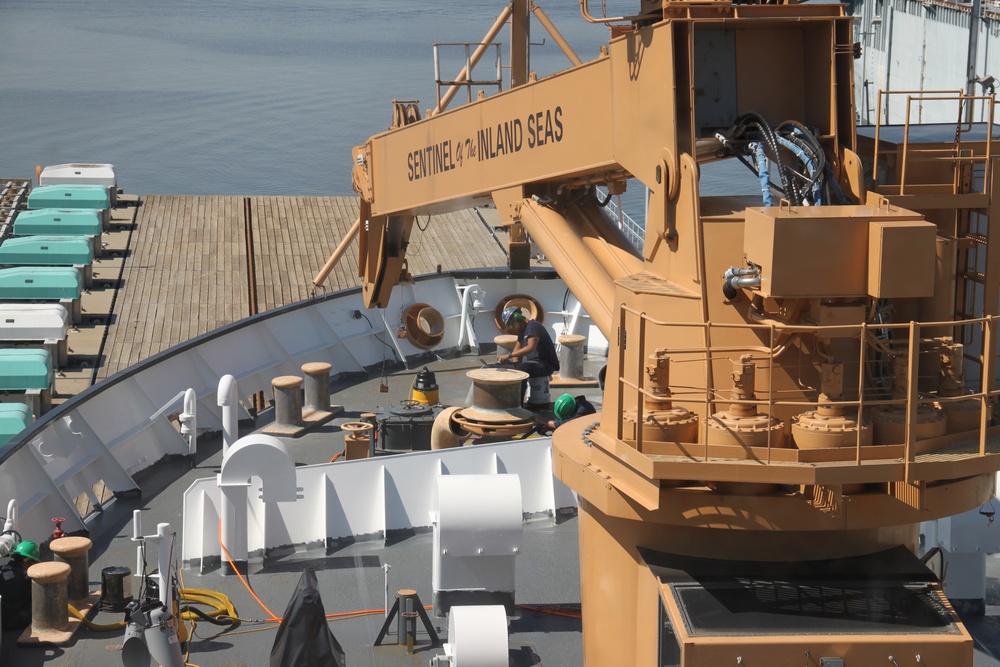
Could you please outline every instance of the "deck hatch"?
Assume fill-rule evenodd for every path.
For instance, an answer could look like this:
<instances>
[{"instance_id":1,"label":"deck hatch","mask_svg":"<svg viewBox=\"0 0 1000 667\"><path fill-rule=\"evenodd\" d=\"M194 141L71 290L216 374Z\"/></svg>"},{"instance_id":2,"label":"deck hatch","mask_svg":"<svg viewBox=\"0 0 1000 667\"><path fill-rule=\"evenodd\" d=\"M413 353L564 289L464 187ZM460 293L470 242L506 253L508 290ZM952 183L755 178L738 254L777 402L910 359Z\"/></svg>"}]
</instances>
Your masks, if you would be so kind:
<instances>
[{"instance_id":1,"label":"deck hatch","mask_svg":"<svg viewBox=\"0 0 1000 667\"><path fill-rule=\"evenodd\" d=\"M662 594L671 597L679 611L684 626L682 633L690 637L813 635L888 635L911 634L956 635L961 634L929 571L906 549L898 548L865 557L807 563L760 563L691 558L644 549L639 549L650 570L660 582Z\"/></svg>"}]
</instances>

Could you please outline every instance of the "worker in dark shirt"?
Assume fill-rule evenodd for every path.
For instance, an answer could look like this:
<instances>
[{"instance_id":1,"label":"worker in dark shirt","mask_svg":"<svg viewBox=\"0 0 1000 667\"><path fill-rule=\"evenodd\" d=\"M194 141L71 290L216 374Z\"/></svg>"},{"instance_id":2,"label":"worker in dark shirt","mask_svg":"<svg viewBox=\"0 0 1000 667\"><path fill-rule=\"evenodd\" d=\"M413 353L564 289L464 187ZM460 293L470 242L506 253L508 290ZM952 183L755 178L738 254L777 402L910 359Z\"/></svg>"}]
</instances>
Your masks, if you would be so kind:
<instances>
[{"instance_id":1,"label":"worker in dark shirt","mask_svg":"<svg viewBox=\"0 0 1000 667\"><path fill-rule=\"evenodd\" d=\"M498 356L498 362L528 373L530 377L541 377L550 376L559 370L559 362L553 341L545 327L536 320L526 318L520 308L508 307L503 312L501 318L507 332L517 336L517 341L511 353Z\"/></svg>"},{"instance_id":2,"label":"worker in dark shirt","mask_svg":"<svg viewBox=\"0 0 1000 667\"><path fill-rule=\"evenodd\" d=\"M510 305L502 312L501 319L507 333L517 336L517 341L511 353L498 356L498 365L525 372L530 377L548 377L559 370L559 362L553 341L545 327L536 320L526 318L521 309ZM527 387L527 382L522 382L522 403Z\"/></svg>"},{"instance_id":3,"label":"worker in dark shirt","mask_svg":"<svg viewBox=\"0 0 1000 667\"><path fill-rule=\"evenodd\" d=\"M556 400L554 404L553 409L555 419L546 421L549 429L554 429L567 421L583 416L596 413L596 407L583 396L573 396L569 394L562 394Z\"/></svg>"},{"instance_id":4,"label":"worker in dark shirt","mask_svg":"<svg viewBox=\"0 0 1000 667\"><path fill-rule=\"evenodd\" d=\"M3 631L23 629L31 624L31 582L26 570L39 561L39 550L36 543L29 541L21 541L15 548L8 563L0 568L0 614L2 614L2 627Z\"/></svg>"}]
</instances>

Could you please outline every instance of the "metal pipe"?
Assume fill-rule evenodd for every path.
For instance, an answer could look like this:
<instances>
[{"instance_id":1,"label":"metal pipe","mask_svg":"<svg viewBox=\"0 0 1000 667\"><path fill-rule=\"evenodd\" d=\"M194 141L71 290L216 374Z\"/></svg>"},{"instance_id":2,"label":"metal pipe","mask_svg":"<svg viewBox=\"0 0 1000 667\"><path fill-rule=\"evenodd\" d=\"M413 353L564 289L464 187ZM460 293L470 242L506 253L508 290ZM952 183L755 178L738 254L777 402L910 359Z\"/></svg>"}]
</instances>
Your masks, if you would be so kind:
<instances>
[{"instance_id":1,"label":"metal pipe","mask_svg":"<svg viewBox=\"0 0 1000 667\"><path fill-rule=\"evenodd\" d=\"M179 418L181 425L181 432L184 436L186 430L188 439L189 449L189 453L193 458L196 454L197 448L197 397L194 388L188 388L184 394L183 411Z\"/></svg>"},{"instance_id":2,"label":"metal pipe","mask_svg":"<svg viewBox=\"0 0 1000 667\"><path fill-rule=\"evenodd\" d=\"M314 287L318 287L324 282L345 252L350 244L357 235L360 229L361 223L360 215L349 230L328 260L316 275L312 281Z\"/></svg>"},{"instance_id":3,"label":"metal pipe","mask_svg":"<svg viewBox=\"0 0 1000 667\"><path fill-rule=\"evenodd\" d=\"M566 329L566 334L576 334L578 325L580 321L580 317L582 306L578 300L573 308L569 323Z\"/></svg>"},{"instance_id":4,"label":"metal pipe","mask_svg":"<svg viewBox=\"0 0 1000 667\"><path fill-rule=\"evenodd\" d=\"M469 320L469 301L480 289L476 283L468 285L460 286L457 288L461 295L461 314L459 336L457 347L462 348L466 338L467 333L470 347L477 347L477 341L475 341L474 328L472 321Z\"/></svg>"},{"instance_id":5,"label":"metal pipe","mask_svg":"<svg viewBox=\"0 0 1000 667\"><path fill-rule=\"evenodd\" d=\"M978 20L981 14L981 0L972 0L967 53L967 81L966 92L969 97L966 101L965 118L967 123L973 122L973 98L975 94L976 74L976 67L978 59L978 42L979 24Z\"/></svg>"},{"instance_id":6,"label":"metal pipe","mask_svg":"<svg viewBox=\"0 0 1000 667\"><path fill-rule=\"evenodd\" d=\"M461 308L459 334L459 338L456 346L461 349L465 339L467 326L468 306L469 288L470 286L457 287L461 295Z\"/></svg>"},{"instance_id":7,"label":"metal pipe","mask_svg":"<svg viewBox=\"0 0 1000 667\"><path fill-rule=\"evenodd\" d=\"M613 340L612 307L616 280L640 272L642 268L642 260L609 242L606 236L582 225L572 223L561 214L532 200L526 200L521 207L521 220L526 230L538 244L605 337Z\"/></svg>"},{"instance_id":8,"label":"metal pipe","mask_svg":"<svg viewBox=\"0 0 1000 667\"><path fill-rule=\"evenodd\" d=\"M12 499L8 502L6 520L3 527L4 532L16 530L18 505L16 499Z\"/></svg>"},{"instance_id":9,"label":"metal pipe","mask_svg":"<svg viewBox=\"0 0 1000 667\"><path fill-rule=\"evenodd\" d=\"M553 39L574 66L582 65L582 61L575 52L542 9L536 5L531 10L541 24L548 32Z\"/></svg>"},{"instance_id":10,"label":"metal pipe","mask_svg":"<svg viewBox=\"0 0 1000 667\"><path fill-rule=\"evenodd\" d=\"M602 23L619 22L632 21L651 18L648 16L644 16L640 15L632 16L607 17L599 18L593 16L589 13L588 0L580 0L581 13L584 19L591 23Z\"/></svg>"},{"instance_id":11,"label":"metal pipe","mask_svg":"<svg viewBox=\"0 0 1000 667\"><path fill-rule=\"evenodd\" d=\"M887 4L888 18L883 43L887 45L884 61L885 61L885 70L882 88L878 91L881 98L882 90L891 91L891 68L894 24L895 4L895 0L890 0ZM891 124L889 104L891 97L887 95L885 109L885 124ZM877 174L877 162L874 170Z\"/></svg>"},{"instance_id":12,"label":"metal pipe","mask_svg":"<svg viewBox=\"0 0 1000 667\"><path fill-rule=\"evenodd\" d=\"M237 382L232 375L227 374L220 379L217 391L217 405L223 408L222 413L223 439L223 457L227 453L229 448L238 438L238 419L235 407L237 403Z\"/></svg>"},{"instance_id":13,"label":"metal pipe","mask_svg":"<svg viewBox=\"0 0 1000 667\"><path fill-rule=\"evenodd\" d=\"M463 440L467 438L470 434L460 429L457 434L455 430L455 425L451 418L464 408L458 407L449 407L439 413L432 424L430 447L435 450L457 447L461 446Z\"/></svg>"},{"instance_id":14,"label":"metal pipe","mask_svg":"<svg viewBox=\"0 0 1000 667\"><path fill-rule=\"evenodd\" d=\"M158 523L157 528L157 560L158 574L160 586L159 591L160 600L166 610L171 609L172 595L170 572L171 564L170 560L172 541L169 523Z\"/></svg>"},{"instance_id":15,"label":"metal pipe","mask_svg":"<svg viewBox=\"0 0 1000 667\"><path fill-rule=\"evenodd\" d=\"M436 115L444 110L458 92L460 83L469 78L471 70L476 65L511 15L513 9L509 6L503 10L478 47L471 57L470 64L459 73L455 79L455 83L451 85L442 97L435 109L431 112L430 116Z\"/></svg>"}]
</instances>

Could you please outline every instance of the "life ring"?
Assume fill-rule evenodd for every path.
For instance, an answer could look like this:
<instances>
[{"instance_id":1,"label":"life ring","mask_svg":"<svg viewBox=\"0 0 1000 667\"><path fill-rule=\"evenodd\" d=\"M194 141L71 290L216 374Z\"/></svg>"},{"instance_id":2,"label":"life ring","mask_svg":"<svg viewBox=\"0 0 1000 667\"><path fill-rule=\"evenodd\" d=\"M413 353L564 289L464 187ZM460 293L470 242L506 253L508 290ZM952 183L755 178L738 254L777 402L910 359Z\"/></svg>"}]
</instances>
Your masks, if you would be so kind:
<instances>
[{"instance_id":1,"label":"life ring","mask_svg":"<svg viewBox=\"0 0 1000 667\"><path fill-rule=\"evenodd\" d=\"M440 344L443 339L445 330L444 325L444 319L440 312L428 304L424 303L417 303L408 307L404 314L404 329L406 337L414 346L424 349L431 349Z\"/></svg>"},{"instance_id":2,"label":"life ring","mask_svg":"<svg viewBox=\"0 0 1000 667\"><path fill-rule=\"evenodd\" d=\"M541 304L537 299L530 295L524 294L511 294L500 299L498 302L494 312L494 321L498 329L503 331L504 327L502 319L502 313L508 307L517 307L522 309L522 311L527 311L526 315L528 319L532 319L540 322L544 322L544 310Z\"/></svg>"}]
</instances>

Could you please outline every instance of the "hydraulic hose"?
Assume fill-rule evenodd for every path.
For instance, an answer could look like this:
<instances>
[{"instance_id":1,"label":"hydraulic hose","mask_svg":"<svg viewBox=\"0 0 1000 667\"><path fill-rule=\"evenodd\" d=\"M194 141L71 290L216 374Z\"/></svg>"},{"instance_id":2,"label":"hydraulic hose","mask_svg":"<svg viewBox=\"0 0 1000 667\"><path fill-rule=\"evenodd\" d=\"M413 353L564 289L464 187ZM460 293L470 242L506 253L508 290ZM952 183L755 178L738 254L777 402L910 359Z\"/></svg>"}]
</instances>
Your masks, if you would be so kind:
<instances>
[{"instance_id":1,"label":"hydraulic hose","mask_svg":"<svg viewBox=\"0 0 1000 667\"><path fill-rule=\"evenodd\" d=\"M71 615L83 623L89 629L96 632L110 632L122 629L128 624L124 621L108 624L96 624L89 620L71 604L67 604L68 610Z\"/></svg>"},{"instance_id":2,"label":"hydraulic hose","mask_svg":"<svg viewBox=\"0 0 1000 667\"><path fill-rule=\"evenodd\" d=\"M736 127L752 125L757 129L760 139L765 146L768 153L776 164L784 192L793 205L800 205L801 197L797 195L797 189L791 179L787 167L781 157L779 145L775 131L766 118L757 112L749 111L739 116L736 120Z\"/></svg>"},{"instance_id":3,"label":"hydraulic hose","mask_svg":"<svg viewBox=\"0 0 1000 667\"><path fill-rule=\"evenodd\" d=\"M747 147L754 155L756 163L756 168L760 181L762 194L763 206L768 207L773 206L773 202L769 177L769 162L765 152L764 146L758 142L750 142Z\"/></svg>"},{"instance_id":4,"label":"hydraulic hose","mask_svg":"<svg viewBox=\"0 0 1000 667\"><path fill-rule=\"evenodd\" d=\"M234 606L228 597L221 592L197 588L182 588L179 592L180 600L190 603L204 605L211 609L207 612L202 612L188 605L188 611L182 610L181 616L182 620L192 620L196 617L208 616L214 618L226 617L232 621L239 620Z\"/></svg>"},{"instance_id":5,"label":"hydraulic hose","mask_svg":"<svg viewBox=\"0 0 1000 667\"><path fill-rule=\"evenodd\" d=\"M192 604L205 605L211 609L207 612L187 604L181 609L180 618L185 621L198 620L205 620L217 625L231 625L240 620L230 599L223 593L206 589L188 588L182 588L179 592L179 599ZM69 613L80 621L89 629L96 632L111 632L125 628L128 624L124 621L107 624L100 624L90 621L78 610L69 603L68 608Z\"/></svg>"},{"instance_id":6,"label":"hydraulic hose","mask_svg":"<svg viewBox=\"0 0 1000 667\"><path fill-rule=\"evenodd\" d=\"M812 193L812 203L818 205L822 203L822 199L820 189L820 185L817 178L818 174L816 166L811 158L802 147L793 141L780 135L776 138L780 144L792 152L805 165L808 176L810 189Z\"/></svg>"},{"instance_id":7,"label":"hydraulic hose","mask_svg":"<svg viewBox=\"0 0 1000 667\"><path fill-rule=\"evenodd\" d=\"M237 621L228 616L219 616L218 618L214 617L209 614L204 612L196 607L186 606L180 608L183 616L193 615L202 620L220 626L228 626L233 624Z\"/></svg>"}]
</instances>

